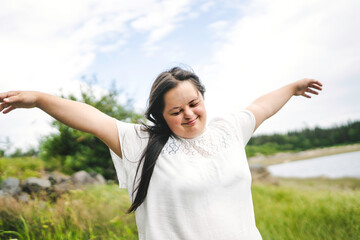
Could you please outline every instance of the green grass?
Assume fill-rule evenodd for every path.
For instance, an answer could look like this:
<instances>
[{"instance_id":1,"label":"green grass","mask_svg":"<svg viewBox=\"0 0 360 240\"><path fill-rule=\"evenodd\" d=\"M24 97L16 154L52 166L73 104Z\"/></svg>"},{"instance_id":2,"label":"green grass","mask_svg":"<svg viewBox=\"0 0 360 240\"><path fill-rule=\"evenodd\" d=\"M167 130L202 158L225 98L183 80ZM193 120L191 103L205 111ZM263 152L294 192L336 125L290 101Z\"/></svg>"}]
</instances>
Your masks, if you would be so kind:
<instances>
[{"instance_id":1,"label":"green grass","mask_svg":"<svg viewBox=\"0 0 360 240\"><path fill-rule=\"evenodd\" d=\"M77 190L65 195L55 203L48 202L36 199L27 203L21 203L13 199L7 198L0 199L0 239L22 239L26 240L33 239L42 239L46 240L59 239L73 240L84 239L120 239L133 240L138 239L134 216L125 213L129 205L127 192L123 190L119 190L116 185L107 185L103 186L94 186L84 190Z\"/></svg>"},{"instance_id":2,"label":"green grass","mask_svg":"<svg viewBox=\"0 0 360 240\"><path fill-rule=\"evenodd\" d=\"M77 190L65 195L55 203L48 202L36 199L27 204L18 202L13 199L0 199L0 239L92 239L110 239L133 240L138 239L134 216L124 213L130 204L128 198L127 191L118 189L117 185L107 185L103 186L94 186L84 190ZM343 181L334 180L327 180L332 187L328 188L325 183L319 186L311 187L310 182L317 183L316 179L303 181L289 180L280 180L279 186L256 183L253 186L253 196L257 225L262 235L264 240L295 240L342 239L351 240L360 239L360 191L349 188L343 189ZM351 185L360 184L356 179ZM351 182L349 179L344 182Z\"/></svg>"},{"instance_id":3,"label":"green grass","mask_svg":"<svg viewBox=\"0 0 360 240\"><path fill-rule=\"evenodd\" d=\"M253 198L257 225L262 235L264 240L316 240L320 239L333 240L337 239L356 240L360 239L360 179L332 179L318 178L316 179L279 179L279 186L255 183L252 188ZM63 239L108 239L133 240L138 239L134 216L125 213L130 204L127 191L118 189L117 185L103 185L101 186L93 186L84 190L76 190L62 196L55 202L41 200L41 198L34 199L27 203L23 203L11 198L0 198L0 239L48 240ZM44 164L42 160L35 158L0 158L0 180L9 177L16 177L23 179L33 176L39 177L44 168Z\"/></svg>"},{"instance_id":4,"label":"green grass","mask_svg":"<svg viewBox=\"0 0 360 240\"><path fill-rule=\"evenodd\" d=\"M286 180L280 181L281 186L273 186L261 184L257 184L253 185L253 196L257 226L262 235L264 240L316 240L320 239L335 240L341 239L352 240L356 240L360 239L360 192L348 188L342 189L341 186L345 181L331 180L326 180L330 184L335 184L331 187L324 185L311 187L311 182L316 182L316 179L296 182L294 179L290 181Z\"/></svg>"},{"instance_id":5,"label":"green grass","mask_svg":"<svg viewBox=\"0 0 360 240\"><path fill-rule=\"evenodd\" d=\"M14 158L8 158L2 157L4 158L0 158L0 183L4 180L9 177L16 177L22 180L31 177L40 177L42 171L44 171L44 161L39 158L28 157Z\"/></svg>"}]
</instances>

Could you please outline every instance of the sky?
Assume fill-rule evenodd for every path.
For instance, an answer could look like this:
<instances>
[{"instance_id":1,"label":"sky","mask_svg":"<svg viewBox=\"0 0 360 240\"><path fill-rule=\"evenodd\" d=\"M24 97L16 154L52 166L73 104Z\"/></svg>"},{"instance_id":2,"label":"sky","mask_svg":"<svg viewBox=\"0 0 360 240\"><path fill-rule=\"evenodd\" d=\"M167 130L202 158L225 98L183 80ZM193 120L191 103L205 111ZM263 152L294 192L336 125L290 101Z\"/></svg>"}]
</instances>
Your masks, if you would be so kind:
<instances>
[{"instance_id":1,"label":"sky","mask_svg":"<svg viewBox=\"0 0 360 240\"><path fill-rule=\"evenodd\" d=\"M85 79L91 79L96 76L95 88L100 92L108 90L114 81L122 93L118 101L132 99L136 110L141 113L145 110L151 85L158 74L174 66L191 67L206 86L205 103L210 118L238 109L244 108L261 95L303 78L313 78L322 82L324 86L320 95L307 99L303 97L294 97L275 115L260 126L256 134L284 133L309 127L331 127L360 119L360 0L306 0L300 1L278 0L267 1L263 0L246 1L226 0L221 1L203 0L136 0L132 1L112 0L47 1L3 0L0 7L0 92L15 90L30 90L41 91L56 95L78 92ZM19 109L7 114L0 114L0 148L8 149L37 147L40 139L55 131L51 126L52 118L38 109Z\"/></svg>"}]
</instances>

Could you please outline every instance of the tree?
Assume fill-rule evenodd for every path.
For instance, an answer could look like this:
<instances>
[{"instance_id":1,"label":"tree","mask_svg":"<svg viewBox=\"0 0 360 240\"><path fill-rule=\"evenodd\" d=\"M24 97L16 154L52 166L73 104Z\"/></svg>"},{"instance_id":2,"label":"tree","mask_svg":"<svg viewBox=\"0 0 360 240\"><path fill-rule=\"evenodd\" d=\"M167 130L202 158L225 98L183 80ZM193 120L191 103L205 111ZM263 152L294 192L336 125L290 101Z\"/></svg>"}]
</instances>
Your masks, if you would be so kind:
<instances>
[{"instance_id":1,"label":"tree","mask_svg":"<svg viewBox=\"0 0 360 240\"><path fill-rule=\"evenodd\" d=\"M55 120L51 124L59 131L42 139L40 145L40 157L45 160L47 168L60 170L65 173L71 174L76 171L83 170L90 172L94 172L102 174L106 178L111 179L115 179L116 175L110 155L108 147L96 137L90 134L73 129L63 124ZM83 102L93 106L108 115L122 121L136 123L143 119L142 115L135 113L132 106L132 101L128 100L124 106L118 103L118 99L119 92L114 85L106 94L96 95L92 83L88 83L86 86L81 88L81 97L79 98L72 94L65 97L63 94L62 97L77 101Z\"/></svg>"}]
</instances>

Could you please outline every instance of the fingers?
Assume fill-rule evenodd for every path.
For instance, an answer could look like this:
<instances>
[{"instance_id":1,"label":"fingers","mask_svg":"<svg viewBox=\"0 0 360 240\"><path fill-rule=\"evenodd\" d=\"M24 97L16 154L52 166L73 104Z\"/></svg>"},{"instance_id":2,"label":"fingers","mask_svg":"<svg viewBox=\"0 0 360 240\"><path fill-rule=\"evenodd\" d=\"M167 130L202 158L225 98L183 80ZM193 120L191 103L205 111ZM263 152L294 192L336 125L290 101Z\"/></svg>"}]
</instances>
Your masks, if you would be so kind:
<instances>
[{"instance_id":1,"label":"fingers","mask_svg":"<svg viewBox=\"0 0 360 240\"><path fill-rule=\"evenodd\" d=\"M317 95L320 94L318 92L309 88L308 89L307 87L306 92Z\"/></svg>"},{"instance_id":2,"label":"fingers","mask_svg":"<svg viewBox=\"0 0 360 240\"><path fill-rule=\"evenodd\" d=\"M318 81L314 81L316 82L312 82L309 84L309 88L310 87L321 91L322 90L322 86L324 86Z\"/></svg>"},{"instance_id":3,"label":"fingers","mask_svg":"<svg viewBox=\"0 0 360 240\"><path fill-rule=\"evenodd\" d=\"M10 92L0 93L0 102L2 102L6 99L8 98L16 95L19 94L19 91L8 91Z\"/></svg>"},{"instance_id":4,"label":"fingers","mask_svg":"<svg viewBox=\"0 0 360 240\"><path fill-rule=\"evenodd\" d=\"M5 102L0 102L0 112L3 111L3 113L6 113L7 108L11 107L10 106L10 104Z\"/></svg>"},{"instance_id":5,"label":"fingers","mask_svg":"<svg viewBox=\"0 0 360 240\"><path fill-rule=\"evenodd\" d=\"M7 108L3 111L3 114L5 114L10 112L16 108L12 106L11 106Z\"/></svg>"},{"instance_id":6,"label":"fingers","mask_svg":"<svg viewBox=\"0 0 360 240\"><path fill-rule=\"evenodd\" d=\"M12 92L0 93L0 112L4 113L4 114L8 113L13 110L16 109L16 103L19 99L18 94L20 93L17 91L10 91Z\"/></svg>"},{"instance_id":7,"label":"fingers","mask_svg":"<svg viewBox=\"0 0 360 240\"><path fill-rule=\"evenodd\" d=\"M19 99L18 95L12 95L14 96L9 96L3 99L3 102L11 104L12 103L14 103L18 101Z\"/></svg>"}]
</instances>

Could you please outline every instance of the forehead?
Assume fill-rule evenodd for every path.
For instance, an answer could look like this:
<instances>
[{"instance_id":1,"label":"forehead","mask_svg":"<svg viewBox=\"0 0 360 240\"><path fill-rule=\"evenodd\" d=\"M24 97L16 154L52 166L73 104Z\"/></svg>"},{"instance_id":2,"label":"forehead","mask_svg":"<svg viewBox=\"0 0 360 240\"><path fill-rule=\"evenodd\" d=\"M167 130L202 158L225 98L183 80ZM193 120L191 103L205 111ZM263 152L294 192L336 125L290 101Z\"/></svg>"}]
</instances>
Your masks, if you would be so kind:
<instances>
[{"instance_id":1,"label":"forehead","mask_svg":"<svg viewBox=\"0 0 360 240\"><path fill-rule=\"evenodd\" d=\"M165 109L170 109L176 107L180 107L187 104L193 100L199 98L201 94L199 92L195 86L194 85L194 84L189 81L183 81L185 82L180 82L176 87L170 90L164 95Z\"/></svg>"}]
</instances>

